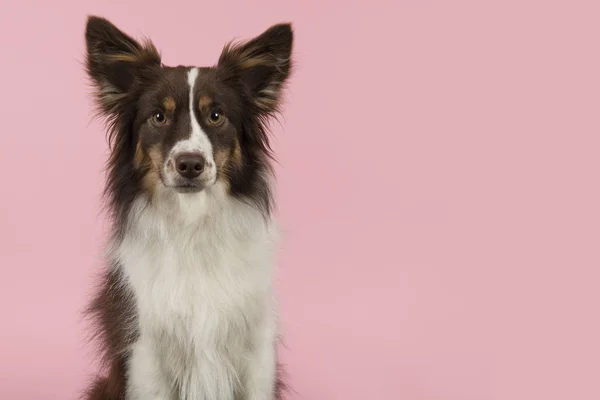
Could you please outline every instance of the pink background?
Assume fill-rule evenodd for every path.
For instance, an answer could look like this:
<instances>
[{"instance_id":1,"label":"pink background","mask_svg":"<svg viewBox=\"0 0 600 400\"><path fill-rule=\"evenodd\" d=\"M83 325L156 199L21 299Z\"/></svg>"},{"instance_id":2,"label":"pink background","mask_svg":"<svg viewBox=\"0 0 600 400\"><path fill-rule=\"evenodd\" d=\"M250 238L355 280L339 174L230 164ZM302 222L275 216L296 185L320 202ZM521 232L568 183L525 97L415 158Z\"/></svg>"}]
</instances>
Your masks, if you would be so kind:
<instances>
[{"instance_id":1,"label":"pink background","mask_svg":"<svg viewBox=\"0 0 600 400\"><path fill-rule=\"evenodd\" d=\"M93 370L80 314L99 266L105 226L99 208L106 145L100 123L93 121L82 65L85 14L102 14L132 34L152 36L168 64L213 64L227 39L256 35L273 23L290 19L296 24L298 69L290 88L283 124L274 126L277 139L280 218L287 231L278 280L286 338L284 354L295 393L290 399L321 400L600 400L600 188L600 108L599 5L598 0L444 1L429 0L309 1L186 1L55 1L11 1L0 15L1 70L0 225L0 398L8 400L74 400Z\"/></svg>"}]
</instances>

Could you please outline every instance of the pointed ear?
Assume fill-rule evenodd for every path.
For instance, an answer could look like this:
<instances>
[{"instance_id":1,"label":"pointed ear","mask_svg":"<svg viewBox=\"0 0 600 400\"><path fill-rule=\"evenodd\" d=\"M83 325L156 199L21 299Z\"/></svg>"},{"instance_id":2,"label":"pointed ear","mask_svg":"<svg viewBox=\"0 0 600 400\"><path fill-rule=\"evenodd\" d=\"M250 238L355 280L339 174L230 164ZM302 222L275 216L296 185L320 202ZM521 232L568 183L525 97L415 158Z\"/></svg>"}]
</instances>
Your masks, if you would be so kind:
<instances>
[{"instance_id":1,"label":"pointed ear","mask_svg":"<svg viewBox=\"0 0 600 400\"><path fill-rule=\"evenodd\" d=\"M253 101L261 112L270 113L277 111L281 96L281 90L290 75L292 65L291 58L293 43L293 32L291 24L279 24L273 26L257 37L247 42L227 44L220 57L218 65L227 70L237 77L248 91Z\"/></svg>"},{"instance_id":2,"label":"pointed ear","mask_svg":"<svg viewBox=\"0 0 600 400\"><path fill-rule=\"evenodd\" d=\"M151 42L141 44L120 30L105 18L90 16L87 21L85 34L87 50L86 59L87 72L94 84L96 92L102 111L106 113L115 112L119 104L135 86L142 72L146 69L160 66L161 62L159 53Z\"/></svg>"}]
</instances>

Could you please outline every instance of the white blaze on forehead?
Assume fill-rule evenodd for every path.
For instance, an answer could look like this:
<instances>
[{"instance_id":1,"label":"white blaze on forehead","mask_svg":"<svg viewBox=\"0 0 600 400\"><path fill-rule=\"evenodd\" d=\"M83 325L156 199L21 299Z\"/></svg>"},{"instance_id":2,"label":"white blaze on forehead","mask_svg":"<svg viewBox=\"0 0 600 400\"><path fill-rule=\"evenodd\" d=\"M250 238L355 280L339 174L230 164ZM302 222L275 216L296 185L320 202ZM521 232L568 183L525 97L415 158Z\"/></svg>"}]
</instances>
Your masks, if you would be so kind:
<instances>
[{"instance_id":1,"label":"white blaze on forehead","mask_svg":"<svg viewBox=\"0 0 600 400\"><path fill-rule=\"evenodd\" d=\"M172 154L175 154L183 152L198 152L202 153L208 165L209 164L213 163L213 154L212 145L207 135L203 131L196 117L194 91L196 80L199 72L197 68L191 68L188 72L189 98L189 107L191 131L190 137L179 142L173 147Z\"/></svg>"}]
</instances>

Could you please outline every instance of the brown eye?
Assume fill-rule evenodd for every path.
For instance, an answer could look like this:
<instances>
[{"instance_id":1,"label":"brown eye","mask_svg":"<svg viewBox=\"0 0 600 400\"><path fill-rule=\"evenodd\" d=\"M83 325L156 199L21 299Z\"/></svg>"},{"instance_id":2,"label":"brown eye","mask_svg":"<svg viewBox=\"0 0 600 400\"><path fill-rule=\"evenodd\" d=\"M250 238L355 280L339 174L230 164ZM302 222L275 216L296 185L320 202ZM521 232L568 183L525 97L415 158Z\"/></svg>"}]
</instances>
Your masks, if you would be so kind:
<instances>
[{"instance_id":1,"label":"brown eye","mask_svg":"<svg viewBox=\"0 0 600 400\"><path fill-rule=\"evenodd\" d=\"M210 112L209 118L209 122L213 125L217 125L221 123L223 119L223 117L221 113L218 111L214 110Z\"/></svg>"},{"instance_id":2,"label":"brown eye","mask_svg":"<svg viewBox=\"0 0 600 400\"><path fill-rule=\"evenodd\" d=\"M152 121L154 124L159 126L162 125L166 124L167 120L167 119L163 112L159 111L158 111L154 113L152 117Z\"/></svg>"}]
</instances>

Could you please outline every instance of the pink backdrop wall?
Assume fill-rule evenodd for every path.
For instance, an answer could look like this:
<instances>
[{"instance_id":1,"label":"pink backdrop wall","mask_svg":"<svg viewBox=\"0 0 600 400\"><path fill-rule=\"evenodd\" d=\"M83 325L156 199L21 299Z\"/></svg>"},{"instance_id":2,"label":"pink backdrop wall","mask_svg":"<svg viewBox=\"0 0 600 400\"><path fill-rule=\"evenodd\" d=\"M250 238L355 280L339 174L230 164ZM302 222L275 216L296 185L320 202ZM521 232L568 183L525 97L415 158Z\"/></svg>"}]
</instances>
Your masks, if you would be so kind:
<instances>
[{"instance_id":1,"label":"pink backdrop wall","mask_svg":"<svg viewBox=\"0 0 600 400\"><path fill-rule=\"evenodd\" d=\"M105 15L130 33L150 35L162 50L167 64L213 64L226 40L258 34L272 23L290 19L296 25L298 69L291 86L283 124L274 126L277 139L280 218L287 231L278 278L286 337L285 357L296 399L313 400L585 400L600 399L600 195L599 184L600 118L599 2L590 0L452 1L431 0L309 1L51 1L7 3L0 17L0 109L2 113L0 156L0 400L73 400L92 370L80 315L100 259L104 227L99 205L106 145L100 123L93 121L82 66L84 17L90 13Z\"/></svg>"}]
</instances>

